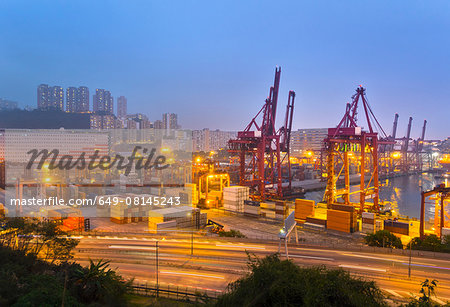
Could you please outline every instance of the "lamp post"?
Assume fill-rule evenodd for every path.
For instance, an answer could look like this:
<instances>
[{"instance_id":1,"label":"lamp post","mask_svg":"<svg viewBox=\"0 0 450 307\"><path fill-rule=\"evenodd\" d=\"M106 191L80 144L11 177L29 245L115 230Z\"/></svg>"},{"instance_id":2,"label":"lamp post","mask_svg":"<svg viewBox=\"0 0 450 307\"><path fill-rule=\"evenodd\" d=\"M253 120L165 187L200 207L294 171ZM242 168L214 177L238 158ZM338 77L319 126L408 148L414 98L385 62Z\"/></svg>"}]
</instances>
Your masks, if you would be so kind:
<instances>
[{"instance_id":1,"label":"lamp post","mask_svg":"<svg viewBox=\"0 0 450 307\"><path fill-rule=\"evenodd\" d=\"M190 212L186 215L191 217L191 248L190 246L191 254L191 258L193 255L193 222L194 224L193 219L193 214L194 213Z\"/></svg>"},{"instance_id":2,"label":"lamp post","mask_svg":"<svg viewBox=\"0 0 450 307\"><path fill-rule=\"evenodd\" d=\"M191 256L193 256L193 228L191 231Z\"/></svg>"},{"instance_id":3,"label":"lamp post","mask_svg":"<svg viewBox=\"0 0 450 307\"><path fill-rule=\"evenodd\" d=\"M408 274L408 278L411 278L411 268L412 252L412 239L409 243L409 259Z\"/></svg>"},{"instance_id":4,"label":"lamp post","mask_svg":"<svg viewBox=\"0 0 450 307\"><path fill-rule=\"evenodd\" d=\"M159 261L158 256L159 250L158 241L156 241L156 296L158 299L159 295L159 267L158 269L159 263L158 263Z\"/></svg>"}]
</instances>

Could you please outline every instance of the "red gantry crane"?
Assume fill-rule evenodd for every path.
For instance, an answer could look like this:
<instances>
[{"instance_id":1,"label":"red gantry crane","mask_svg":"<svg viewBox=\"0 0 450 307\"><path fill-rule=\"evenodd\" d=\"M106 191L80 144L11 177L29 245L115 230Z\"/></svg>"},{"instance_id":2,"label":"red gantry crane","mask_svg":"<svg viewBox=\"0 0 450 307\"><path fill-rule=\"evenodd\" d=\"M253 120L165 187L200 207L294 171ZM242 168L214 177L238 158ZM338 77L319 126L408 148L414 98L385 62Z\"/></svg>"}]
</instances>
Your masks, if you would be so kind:
<instances>
[{"instance_id":1,"label":"red gantry crane","mask_svg":"<svg viewBox=\"0 0 450 307\"><path fill-rule=\"evenodd\" d=\"M239 155L239 184L243 186L249 186L253 198L257 200L264 200L268 198L283 198L283 181L286 189L291 189L291 174L289 150L290 150L290 138L292 126L295 95L294 91L289 92L284 125L277 131L275 127L281 69L277 67L275 71L274 85L270 87L269 95L261 109L246 127L243 131L238 132L237 138L229 141L229 151ZM287 176L283 177L282 172L282 163L288 168L287 172Z\"/></svg>"},{"instance_id":2,"label":"red gantry crane","mask_svg":"<svg viewBox=\"0 0 450 307\"><path fill-rule=\"evenodd\" d=\"M342 193L345 205L350 205L350 181L349 164L353 161L359 162L360 174L360 188L358 192L360 195L360 204L359 213L363 212L366 201L369 198L373 200L373 211L379 210L379 178L378 153L380 145L387 146L392 145L394 142L388 138L386 134L376 118L368 103L365 92L365 88L360 85L356 90L356 94L352 95L352 103L347 104L345 115L339 123L337 127L328 129L328 136L325 140L325 147L327 158L327 185L324 197L326 200L329 208L337 201L336 184L343 172L345 187ZM367 126L367 131L362 129L361 125L357 124L358 107L360 104L363 108L363 113ZM336 165L338 165L336 158L342 160L342 167L336 175ZM384 136L380 139L378 133L375 128ZM369 173L369 180L366 184L367 173Z\"/></svg>"}]
</instances>

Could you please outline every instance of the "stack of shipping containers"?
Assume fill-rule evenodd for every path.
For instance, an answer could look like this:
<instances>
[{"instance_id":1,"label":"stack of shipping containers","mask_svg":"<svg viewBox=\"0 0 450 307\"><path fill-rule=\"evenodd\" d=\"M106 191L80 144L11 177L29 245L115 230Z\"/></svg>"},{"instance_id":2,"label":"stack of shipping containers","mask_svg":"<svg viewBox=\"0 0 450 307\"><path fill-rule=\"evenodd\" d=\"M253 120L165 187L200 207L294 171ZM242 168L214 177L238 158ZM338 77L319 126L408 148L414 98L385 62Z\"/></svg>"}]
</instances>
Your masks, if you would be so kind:
<instances>
[{"instance_id":1,"label":"stack of shipping containers","mask_svg":"<svg viewBox=\"0 0 450 307\"><path fill-rule=\"evenodd\" d=\"M250 216L256 217L260 215L260 203L256 201L249 200L245 200L247 201L244 201L244 214Z\"/></svg>"},{"instance_id":2,"label":"stack of shipping containers","mask_svg":"<svg viewBox=\"0 0 450 307\"><path fill-rule=\"evenodd\" d=\"M300 221L298 222L303 222L305 221L307 217L313 217L315 213L315 202L312 200L300 199L296 199L295 202L295 219Z\"/></svg>"},{"instance_id":3,"label":"stack of shipping containers","mask_svg":"<svg viewBox=\"0 0 450 307\"><path fill-rule=\"evenodd\" d=\"M375 224L376 222L374 213L367 212L363 212L362 215L362 232L365 233L374 233L375 231Z\"/></svg>"},{"instance_id":4,"label":"stack of shipping containers","mask_svg":"<svg viewBox=\"0 0 450 307\"><path fill-rule=\"evenodd\" d=\"M223 201L224 209L229 211L238 212L244 212L244 201L249 199L249 188L242 186L232 186L228 187L225 187L223 191Z\"/></svg>"}]
</instances>

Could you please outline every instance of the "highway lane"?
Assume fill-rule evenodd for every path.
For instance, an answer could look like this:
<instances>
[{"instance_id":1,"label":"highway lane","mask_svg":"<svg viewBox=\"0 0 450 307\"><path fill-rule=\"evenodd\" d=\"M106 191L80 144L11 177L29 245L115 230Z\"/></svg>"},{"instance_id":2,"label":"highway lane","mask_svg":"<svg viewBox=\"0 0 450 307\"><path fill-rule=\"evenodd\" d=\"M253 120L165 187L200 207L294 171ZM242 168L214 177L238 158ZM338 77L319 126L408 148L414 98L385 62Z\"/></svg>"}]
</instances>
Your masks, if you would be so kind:
<instances>
[{"instance_id":1,"label":"highway lane","mask_svg":"<svg viewBox=\"0 0 450 307\"><path fill-rule=\"evenodd\" d=\"M367 271L398 274L402 277L407 273L408 263L408 256L371 254L320 249L304 248L295 245L290 247L290 257L297 262L306 262L314 264L326 264L359 271ZM212 259L229 259L246 262L247 258L246 250L258 256L262 256L279 251L276 244L267 243L263 244L243 243L209 240L195 240L194 245L194 256ZM131 253L135 257L142 255L155 255L155 240L143 241L139 239L123 240L119 238L111 239L84 239L77 249L86 251L92 249L101 250L107 254L126 254ZM447 274L450 269L450 261L436 259L414 258L411 264L413 272L423 272L441 274L443 278L448 278ZM183 258L190 256L191 243L184 240L165 240L159 242L161 257L166 253Z\"/></svg>"},{"instance_id":2,"label":"highway lane","mask_svg":"<svg viewBox=\"0 0 450 307\"><path fill-rule=\"evenodd\" d=\"M164 283L183 286L186 284L197 287L207 289L223 290L227 283L236 279L246 272L248 257L246 251L261 257L278 251L278 245L274 242L262 243L250 243L213 239L194 238L194 252L191 258L191 239L182 238L167 238L159 240L160 280ZM289 256L296 263L304 266L325 265L331 268L342 268L351 272L375 281L390 294L394 293L403 296L418 292L420 288L420 282L427 278L434 278L439 280L438 294L440 298L445 300L450 298L450 261L438 259L413 258L411 263L412 273L412 279L408 280L408 257L399 255L373 254L366 253L303 247L292 243L289 247ZM85 263L89 258L96 259L109 259L114 267L117 267L124 276L132 276L139 280L155 280L155 274L156 238L128 237L94 237L82 237L75 256L75 260ZM212 277L207 274L217 274L222 277Z\"/></svg>"}]
</instances>

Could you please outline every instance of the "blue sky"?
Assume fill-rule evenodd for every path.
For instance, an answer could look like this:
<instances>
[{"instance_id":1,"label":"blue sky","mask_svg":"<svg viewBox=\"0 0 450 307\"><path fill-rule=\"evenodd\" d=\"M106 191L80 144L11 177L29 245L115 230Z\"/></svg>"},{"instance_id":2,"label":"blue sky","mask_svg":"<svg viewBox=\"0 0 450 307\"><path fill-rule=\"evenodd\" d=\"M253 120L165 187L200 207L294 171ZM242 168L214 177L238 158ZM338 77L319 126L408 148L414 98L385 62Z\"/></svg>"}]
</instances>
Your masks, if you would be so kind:
<instances>
[{"instance_id":1,"label":"blue sky","mask_svg":"<svg viewBox=\"0 0 450 307\"><path fill-rule=\"evenodd\" d=\"M394 112L400 114L398 135L404 136L409 116L413 116L413 136L418 137L424 119L428 120L429 138L442 138L450 136L450 1L185 1L82 1L8 1L0 0L0 97L19 101L23 105L36 105L36 87L41 83L64 86L89 86L92 95L96 87L110 89L114 97L122 95L128 97L129 111L146 113L152 120L159 119L163 112L179 113L179 120L184 128L242 129L259 109L267 95L276 64L282 67L279 110L284 113L288 90L295 90L297 94L293 128L332 127L338 123L351 96L359 83L367 88L367 96L375 113L387 132L391 131ZM279 113L280 120L285 114Z\"/></svg>"}]
</instances>

